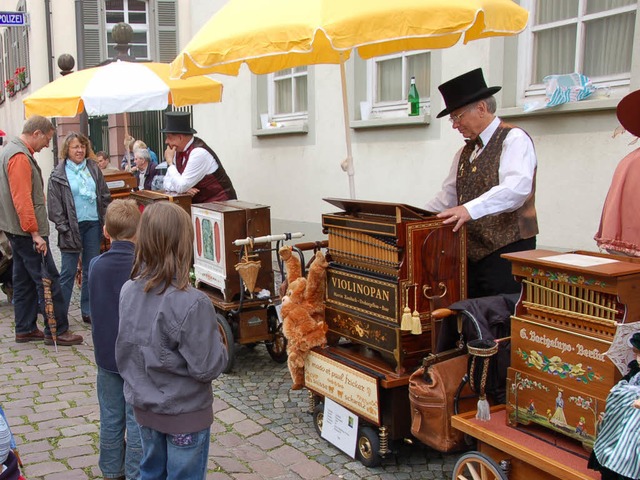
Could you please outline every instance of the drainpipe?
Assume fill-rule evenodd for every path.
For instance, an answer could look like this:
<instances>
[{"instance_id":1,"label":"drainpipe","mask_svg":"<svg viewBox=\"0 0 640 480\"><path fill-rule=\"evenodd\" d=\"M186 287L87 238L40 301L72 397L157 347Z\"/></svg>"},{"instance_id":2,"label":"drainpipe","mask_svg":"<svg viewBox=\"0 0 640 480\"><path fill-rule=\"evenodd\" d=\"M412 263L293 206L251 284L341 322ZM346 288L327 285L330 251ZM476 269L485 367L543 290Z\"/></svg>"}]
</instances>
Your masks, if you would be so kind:
<instances>
[{"instance_id":1,"label":"drainpipe","mask_svg":"<svg viewBox=\"0 0 640 480\"><path fill-rule=\"evenodd\" d=\"M75 23L76 39L77 65L77 71L86 68L84 56L84 51L83 47L84 43L84 34L83 11L83 0L75 0ZM83 111L80 115L80 122L79 127L82 134L88 136L88 115Z\"/></svg>"},{"instance_id":2,"label":"drainpipe","mask_svg":"<svg viewBox=\"0 0 640 480\"><path fill-rule=\"evenodd\" d=\"M54 62L53 54L52 37L51 14L51 0L44 0L45 12L46 37L47 39L47 61L49 81L51 83L54 79L53 60ZM58 146L57 135L54 135L52 139L52 147L54 158L54 168L58 163ZM52 121L55 128L56 126L55 117Z\"/></svg>"}]
</instances>

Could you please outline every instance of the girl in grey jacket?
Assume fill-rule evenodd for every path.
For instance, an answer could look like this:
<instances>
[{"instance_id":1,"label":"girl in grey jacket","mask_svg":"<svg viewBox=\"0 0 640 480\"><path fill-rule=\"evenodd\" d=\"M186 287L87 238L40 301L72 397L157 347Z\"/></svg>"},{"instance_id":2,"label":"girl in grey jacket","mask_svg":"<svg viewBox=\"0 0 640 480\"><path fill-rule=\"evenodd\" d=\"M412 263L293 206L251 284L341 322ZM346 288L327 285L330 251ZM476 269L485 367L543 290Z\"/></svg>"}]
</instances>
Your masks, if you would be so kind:
<instances>
[{"instance_id":1,"label":"girl in grey jacket","mask_svg":"<svg viewBox=\"0 0 640 480\"><path fill-rule=\"evenodd\" d=\"M193 251L193 229L189 215L173 202L157 202L144 210L138 230L134 265L131 278L122 288L120 298L120 322L116 348L117 365L124 382L125 400L132 405L141 431L143 457L140 469L141 479L204 479L206 474L211 425L213 421L213 397L211 383L226 367L228 357L218 329L214 308L206 295L189 284L189 273Z\"/></svg>"}]
</instances>

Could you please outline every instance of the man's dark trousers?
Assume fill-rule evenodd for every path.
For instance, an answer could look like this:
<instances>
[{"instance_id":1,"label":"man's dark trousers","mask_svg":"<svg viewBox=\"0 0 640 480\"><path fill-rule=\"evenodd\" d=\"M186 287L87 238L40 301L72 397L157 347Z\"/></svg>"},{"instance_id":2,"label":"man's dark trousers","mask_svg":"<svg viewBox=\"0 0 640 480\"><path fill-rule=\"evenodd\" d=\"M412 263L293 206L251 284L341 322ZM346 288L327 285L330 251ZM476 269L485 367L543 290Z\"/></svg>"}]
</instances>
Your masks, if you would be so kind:
<instances>
[{"instance_id":1,"label":"man's dark trousers","mask_svg":"<svg viewBox=\"0 0 640 480\"><path fill-rule=\"evenodd\" d=\"M32 333L37 327L37 317L38 311L44 315L44 293L42 281L42 255L34 250L34 244L31 236L21 236L7 233L13 253L13 268L14 312L16 328L15 335ZM60 275L55 265L47 237L43 237L47 244L47 253L45 257L46 272L52 281L51 287L54 310L57 326L57 336L65 333L69 327L64 301L60 285ZM45 335L50 336L50 330L45 319Z\"/></svg>"}]
</instances>

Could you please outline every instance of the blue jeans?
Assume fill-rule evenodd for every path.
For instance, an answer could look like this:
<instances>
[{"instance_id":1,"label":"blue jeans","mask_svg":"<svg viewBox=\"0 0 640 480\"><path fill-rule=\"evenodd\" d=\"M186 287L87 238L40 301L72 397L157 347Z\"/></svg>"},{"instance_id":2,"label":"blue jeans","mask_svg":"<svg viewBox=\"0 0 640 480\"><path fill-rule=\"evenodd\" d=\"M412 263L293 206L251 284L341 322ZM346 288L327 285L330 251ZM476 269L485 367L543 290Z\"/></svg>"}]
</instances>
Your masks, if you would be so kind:
<instances>
[{"instance_id":1,"label":"blue jeans","mask_svg":"<svg viewBox=\"0 0 640 480\"><path fill-rule=\"evenodd\" d=\"M61 290L60 277L52 256L47 237L43 237L47 244L47 253L44 259L45 271L43 272L43 256L34 250L31 236L23 236L6 233L12 248L13 256L13 274L15 334L25 334L34 331L37 327L37 314L41 313L46 317L44 313L44 293L42 281L43 273L52 280L51 291L58 336L65 333L69 327L64 298ZM47 322L45 321L45 334L49 336L50 332Z\"/></svg>"},{"instance_id":2,"label":"blue jeans","mask_svg":"<svg viewBox=\"0 0 640 480\"><path fill-rule=\"evenodd\" d=\"M118 478L124 475L127 480L140 480L140 465L142 457L142 447L139 427L135 419L132 407L125 402L123 391L123 380L120 375L98 367L97 376L97 393L100 410L100 442L99 465L104 478ZM126 433L126 448L125 445L125 431Z\"/></svg>"},{"instance_id":3,"label":"blue jeans","mask_svg":"<svg viewBox=\"0 0 640 480\"><path fill-rule=\"evenodd\" d=\"M165 434L144 426L140 426L142 440L143 456L140 468L141 480L203 480L206 476L210 437L210 428L205 429L198 432L177 435Z\"/></svg>"},{"instance_id":4,"label":"blue jeans","mask_svg":"<svg viewBox=\"0 0 640 480\"><path fill-rule=\"evenodd\" d=\"M79 227L82 246L82 250L77 252L69 251L61 251L61 257L62 263L60 277L61 284L67 311L68 312L76 275L78 260L82 254L82 272L81 295L81 315L90 316L88 282L87 284L89 263L92 259L100 254L101 239L102 231L99 221L84 221L79 223Z\"/></svg>"}]
</instances>

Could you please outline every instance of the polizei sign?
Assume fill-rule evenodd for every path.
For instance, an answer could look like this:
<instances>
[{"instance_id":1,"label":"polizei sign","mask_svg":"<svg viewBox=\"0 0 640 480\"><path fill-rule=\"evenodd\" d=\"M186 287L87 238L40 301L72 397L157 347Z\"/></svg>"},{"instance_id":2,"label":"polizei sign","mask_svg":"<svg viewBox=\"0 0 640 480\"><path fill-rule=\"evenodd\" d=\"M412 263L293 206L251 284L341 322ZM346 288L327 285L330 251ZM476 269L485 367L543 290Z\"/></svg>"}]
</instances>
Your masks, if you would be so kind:
<instances>
[{"instance_id":1,"label":"polizei sign","mask_svg":"<svg viewBox=\"0 0 640 480\"><path fill-rule=\"evenodd\" d=\"M27 14L24 12L0 12L0 26L6 27L15 26L26 26L28 23Z\"/></svg>"}]
</instances>

